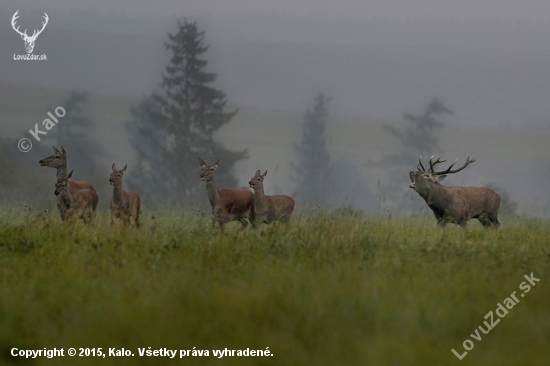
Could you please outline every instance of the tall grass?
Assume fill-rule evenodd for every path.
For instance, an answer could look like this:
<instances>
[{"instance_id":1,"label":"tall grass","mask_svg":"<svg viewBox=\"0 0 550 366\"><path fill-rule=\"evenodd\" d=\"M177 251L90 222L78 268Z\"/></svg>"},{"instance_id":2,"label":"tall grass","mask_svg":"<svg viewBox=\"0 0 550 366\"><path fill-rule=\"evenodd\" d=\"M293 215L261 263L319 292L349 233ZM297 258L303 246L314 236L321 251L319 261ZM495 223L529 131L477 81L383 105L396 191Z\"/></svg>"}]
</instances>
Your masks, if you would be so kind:
<instances>
[{"instance_id":1,"label":"tall grass","mask_svg":"<svg viewBox=\"0 0 550 366\"><path fill-rule=\"evenodd\" d=\"M61 223L56 213L0 209L0 364L26 361L9 355L11 349L102 347L105 353L111 347L130 349L136 356L127 358L66 357L62 359L36 358L32 364L72 364L131 365L140 364L303 365L547 365L550 336L550 227L545 220L523 219L504 222L499 230L487 230L472 221L465 230L452 225L440 230L430 218L385 218L356 215L340 216L328 214L296 215L289 225L266 226L237 233L238 224L228 226L224 232L211 228L210 219L189 214L167 213L145 216L143 229L109 228L107 214L99 215L92 225ZM540 280L489 334L483 336L461 362L451 352L451 348L464 353L462 343L484 320L484 316L517 289L531 271ZM138 347L210 350L210 357L191 357L181 360L138 357ZM265 349L269 347L273 357L213 357L212 349Z\"/></svg>"}]
</instances>

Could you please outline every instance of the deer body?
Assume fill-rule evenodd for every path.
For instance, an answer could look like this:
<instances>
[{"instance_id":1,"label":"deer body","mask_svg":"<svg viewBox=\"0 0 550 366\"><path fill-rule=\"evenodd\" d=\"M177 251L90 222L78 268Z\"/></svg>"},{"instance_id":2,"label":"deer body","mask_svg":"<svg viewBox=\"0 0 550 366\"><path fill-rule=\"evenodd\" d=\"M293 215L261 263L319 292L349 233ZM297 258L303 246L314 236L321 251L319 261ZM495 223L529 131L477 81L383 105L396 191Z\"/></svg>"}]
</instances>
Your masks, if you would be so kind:
<instances>
[{"instance_id":1,"label":"deer body","mask_svg":"<svg viewBox=\"0 0 550 366\"><path fill-rule=\"evenodd\" d=\"M230 190L228 189L218 190L215 181L215 171L219 165L219 161L212 165L207 165L199 158L202 170L201 179L205 181L207 193L212 209L213 218L212 225L219 224L222 229L225 223L238 220L241 224L239 231L243 230L248 224L245 218L248 218L253 225L255 220L254 195L250 190Z\"/></svg>"},{"instance_id":2,"label":"deer body","mask_svg":"<svg viewBox=\"0 0 550 366\"><path fill-rule=\"evenodd\" d=\"M259 169L249 182L250 187L254 189L255 204L255 217L257 222L262 222L268 224L275 221L287 222L290 220L295 204L294 198L286 195L280 195L266 196L264 191L263 180L267 173L267 170L262 176Z\"/></svg>"},{"instance_id":3,"label":"deer body","mask_svg":"<svg viewBox=\"0 0 550 366\"><path fill-rule=\"evenodd\" d=\"M113 194L110 201L111 221L111 226L115 225L115 219L120 218L125 226L130 225L130 220L133 216L136 227L140 227L139 219L140 209L140 198L136 193L129 191L122 190L122 176L127 167L126 165L122 170L117 170L115 163L112 166L112 172L109 181L112 186L113 184Z\"/></svg>"},{"instance_id":4,"label":"deer body","mask_svg":"<svg viewBox=\"0 0 550 366\"><path fill-rule=\"evenodd\" d=\"M61 151L54 147L53 146L54 155L50 156L39 161L39 165L43 166L55 168L57 169L57 178L58 180L62 179L67 176L67 154L64 148L62 147ZM88 189L96 193L95 188L90 184L86 182L82 182L69 180L68 183L70 190L73 191L83 189ZM60 196L57 196L57 205L59 210L61 210L61 205L62 205ZM94 206L94 211L96 209Z\"/></svg>"},{"instance_id":5,"label":"deer body","mask_svg":"<svg viewBox=\"0 0 550 366\"><path fill-rule=\"evenodd\" d=\"M71 172L67 177L59 178L56 183L56 187L55 194L58 198L58 202L60 214L62 221L73 221L81 219L86 223L89 223L94 217L98 201L98 197L95 191L88 189L75 189L70 187L68 179L71 177L73 172Z\"/></svg>"},{"instance_id":6,"label":"deer body","mask_svg":"<svg viewBox=\"0 0 550 366\"><path fill-rule=\"evenodd\" d=\"M444 226L448 223L454 223L464 227L469 219L475 218L479 220L483 226L497 228L500 224L497 217L500 204L500 197L498 193L492 189L484 187L471 187L443 186L439 182L445 178L447 173L455 173L463 169L476 159L473 156L472 159L468 158L466 164L461 168L452 172L451 169L456 161L445 172L437 172L433 169L434 165L440 162L439 159L433 164L430 158L430 169L427 173L423 168L422 164L419 159L418 171L410 173L411 182L410 187L416 190L433 212L439 226Z\"/></svg>"}]
</instances>

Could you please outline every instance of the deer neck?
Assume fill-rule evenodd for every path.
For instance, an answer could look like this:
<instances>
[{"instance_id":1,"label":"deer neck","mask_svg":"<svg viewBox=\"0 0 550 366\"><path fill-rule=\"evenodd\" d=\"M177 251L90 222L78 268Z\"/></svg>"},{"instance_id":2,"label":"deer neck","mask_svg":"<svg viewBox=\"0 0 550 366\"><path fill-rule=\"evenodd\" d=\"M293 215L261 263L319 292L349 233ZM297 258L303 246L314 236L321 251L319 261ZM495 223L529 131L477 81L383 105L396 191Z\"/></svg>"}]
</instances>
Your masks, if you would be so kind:
<instances>
[{"instance_id":1,"label":"deer neck","mask_svg":"<svg viewBox=\"0 0 550 366\"><path fill-rule=\"evenodd\" d=\"M73 206L73 202L72 197L69 191L69 187L65 187L60 193L60 199L61 197L62 206L61 204L62 209L66 210L72 207Z\"/></svg>"},{"instance_id":2,"label":"deer neck","mask_svg":"<svg viewBox=\"0 0 550 366\"><path fill-rule=\"evenodd\" d=\"M66 163L61 166L57 168L57 178L62 178L66 177L67 173L67 165Z\"/></svg>"},{"instance_id":3,"label":"deer neck","mask_svg":"<svg viewBox=\"0 0 550 366\"><path fill-rule=\"evenodd\" d=\"M264 190L263 184L258 187L254 187L255 205L255 210L258 212L263 212L267 211L267 201Z\"/></svg>"},{"instance_id":4,"label":"deer neck","mask_svg":"<svg viewBox=\"0 0 550 366\"><path fill-rule=\"evenodd\" d=\"M432 187L423 197L428 205L430 206L434 205L438 206L447 205L450 200L450 193L448 187L442 185L438 183L433 185Z\"/></svg>"},{"instance_id":5,"label":"deer neck","mask_svg":"<svg viewBox=\"0 0 550 366\"><path fill-rule=\"evenodd\" d=\"M209 200L211 204L212 208L215 208L217 204L220 200L219 192L217 188L216 189L215 179L213 178L210 180L206 181L206 187Z\"/></svg>"},{"instance_id":6,"label":"deer neck","mask_svg":"<svg viewBox=\"0 0 550 366\"><path fill-rule=\"evenodd\" d=\"M122 197L122 182L118 182L120 183L115 183L113 186L113 198L114 202L118 205L118 204L122 203L123 198Z\"/></svg>"}]
</instances>

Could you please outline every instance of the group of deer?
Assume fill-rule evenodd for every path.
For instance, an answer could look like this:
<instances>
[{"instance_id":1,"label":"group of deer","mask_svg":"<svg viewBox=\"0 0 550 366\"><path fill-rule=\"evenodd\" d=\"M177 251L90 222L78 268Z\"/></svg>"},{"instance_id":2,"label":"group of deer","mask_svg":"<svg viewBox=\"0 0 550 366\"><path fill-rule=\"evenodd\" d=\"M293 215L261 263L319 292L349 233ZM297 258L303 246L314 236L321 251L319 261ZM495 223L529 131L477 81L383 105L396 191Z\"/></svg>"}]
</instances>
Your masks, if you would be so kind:
<instances>
[{"instance_id":1,"label":"group of deer","mask_svg":"<svg viewBox=\"0 0 550 366\"><path fill-rule=\"evenodd\" d=\"M492 189L483 187L466 187L444 186L439 183L448 175L461 171L476 160L468 155L466 162L462 167L452 170L458 159L445 170L436 171L435 166L446 161L439 158L434 161L430 157L428 172L419 158L416 171L411 171L409 175L411 180L410 186L423 198L436 217L438 225L444 226L448 223L454 223L464 227L471 218L478 219L483 226L497 228L500 224L497 218L500 202L500 195ZM263 174L258 169L248 184L255 191L245 190L217 189L215 181L215 171L219 167L220 159L214 165L208 165L198 158L202 170L201 179L205 181L208 198L212 207L213 225L219 224L222 229L224 224L233 221L240 221L242 230L248 225L246 218L255 227L257 223L288 222L294 209L295 202L293 197L282 195L266 196L263 184L267 171ZM54 155L39 161L40 165L57 169L57 180L54 188L58 207L62 221L80 219L89 223L95 214L98 202L98 196L93 186L85 182L70 181L73 171L67 174L67 154L64 148L60 150L54 147ZM135 225L139 228L140 198L135 192L122 190L122 178L127 166L118 171L113 163L109 181L113 188L113 193L110 204L112 226L117 218L121 218L125 225L129 224L132 217L135 221Z\"/></svg>"},{"instance_id":2,"label":"group of deer","mask_svg":"<svg viewBox=\"0 0 550 366\"><path fill-rule=\"evenodd\" d=\"M276 221L287 222L290 220L295 204L294 198L286 195L277 195L269 196L265 195L263 184L267 171L263 174L258 169L249 182L249 186L253 189L254 193L249 190L243 189L239 190L217 189L215 181L215 171L219 167L220 159L213 165L206 165L201 158L198 159L202 169L201 179L205 181L208 198L212 207L213 221L212 220L213 227L217 222L222 229L224 224L231 221L238 221L242 224L239 230L243 230L247 225L247 218L254 228L257 223L264 223L268 224Z\"/></svg>"},{"instance_id":3,"label":"group of deer","mask_svg":"<svg viewBox=\"0 0 550 366\"><path fill-rule=\"evenodd\" d=\"M98 202L98 196L94 187L90 184L86 182L80 182L69 180L72 177L73 171L67 174L67 154L64 148L60 150L54 147L54 155L38 161L40 165L57 169L57 179L54 192L57 197L57 205L62 221L73 221L81 219L88 224L94 217ZM122 178L127 166L118 171L113 163L109 181L113 187L113 193L110 204L111 218L111 226L115 224L115 219L119 218L123 221L124 225L129 225L132 217L139 228L140 198L135 192L122 190Z\"/></svg>"},{"instance_id":4,"label":"group of deer","mask_svg":"<svg viewBox=\"0 0 550 366\"><path fill-rule=\"evenodd\" d=\"M464 227L469 219L477 218L484 227L498 228L500 224L497 218L500 202L500 196L495 190L484 187L467 187L445 186L439 184L447 175L456 173L464 169L470 164L476 161L474 156L468 156L466 162L462 167L452 170L458 159L445 170L441 171L435 171L435 165L445 162L439 158L433 162L433 156L429 160L430 169L426 171L420 157L417 166L417 171L410 171L411 186L425 201L436 217L438 225L444 226L448 223L454 223ZM289 221L294 207L294 198L287 196L266 196L264 192L263 181L267 171L263 174L258 170L249 182L250 187L254 189L254 194L247 190L217 190L213 176L220 162L208 166L199 157L199 162L202 168L201 178L206 181L206 186L214 217L213 224L218 223L222 225L227 222L235 220L241 222L241 231L247 226L246 217L255 226L256 222L270 223L276 220Z\"/></svg>"}]
</instances>

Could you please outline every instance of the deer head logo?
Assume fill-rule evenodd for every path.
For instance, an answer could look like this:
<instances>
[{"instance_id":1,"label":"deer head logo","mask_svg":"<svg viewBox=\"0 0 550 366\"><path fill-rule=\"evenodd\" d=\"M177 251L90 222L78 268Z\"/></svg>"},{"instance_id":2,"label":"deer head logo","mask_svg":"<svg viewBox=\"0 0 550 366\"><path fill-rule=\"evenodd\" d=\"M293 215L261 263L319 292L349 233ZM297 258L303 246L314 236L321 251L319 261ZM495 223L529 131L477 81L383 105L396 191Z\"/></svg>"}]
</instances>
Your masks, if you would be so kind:
<instances>
[{"instance_id":1,"label":"deer head logo","mask_svg":"<svg viewBox=\"0 0 550 366\"><path fill-rule=\"evenodd\" d=\"M31 36L26 35L27 29L23 32L19 31L19 25L16 29L16 19L19 18L18 11L16 11L12 18L11 24L13 28L16 32L20 34L25 43L25 47L28 54L32 53L34 48L35 42L37 38L45 28L48 22L49 18L47 14L43 16L45 20L42 24L43 24L42 29L38 30L36 28Z\"/></svg>"}]
</instances>

